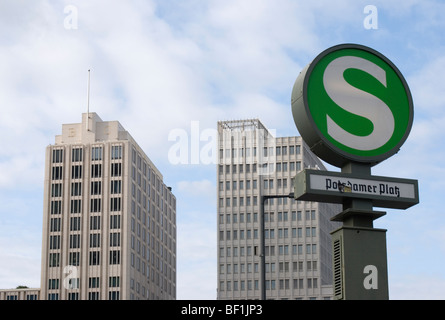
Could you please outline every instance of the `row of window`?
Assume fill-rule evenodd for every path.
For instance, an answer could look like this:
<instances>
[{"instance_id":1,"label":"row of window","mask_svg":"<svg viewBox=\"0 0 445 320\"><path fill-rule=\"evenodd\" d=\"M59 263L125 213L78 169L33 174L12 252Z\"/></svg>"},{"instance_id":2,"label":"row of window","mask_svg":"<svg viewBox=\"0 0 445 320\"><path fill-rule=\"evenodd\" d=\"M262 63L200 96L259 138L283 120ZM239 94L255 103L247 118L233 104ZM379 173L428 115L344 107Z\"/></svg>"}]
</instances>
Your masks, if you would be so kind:
<instances>
[{"instance_id":1,"label":"row of window","mask_svg":"<svg viewBox=\"0 0 445 320\"><path fill-rule=\"evenodd\" d=\"M108 300L119 300L120 298L120 294L118 290L108 291ZM88 292L88 300L99 300L100 298L100 293L98 292ZM77 292L69 292L68 295L68 300L79 300L79 293ZM57 293L48 293L48 300L59 300L59 294Z\"/></svg>"},{"instance_id":2,"label":"row of window","mask_svg":"<svg viewBox=\"0 0 445 320\"><path fill-rule=\"evenodd\" d=\"M239 281L220 281L219 288L220 291L236 291L255 290L259 290L259 280L241 280ZM290 279L268 280L265 281L266 286L266 290L272 290L301 289L305 289L304 281L305 279L301 278L299 279ZM311 289L318 288L318 278L306 278L306 288ZM277 288L276 283L278 282L279 286ZM293 285L291 289L290 286L291 282Z\"/></svg>"},{"instance_id":3,"label":"row of window","mask_svg":"<svg viewBox=\"0 0 445 320\"><path fill-rule=\"evenodd\" d=\"M255 163L253 164L233 164L219 165L218 170L220 175L224 174L249 173L257 173L257 164ZM299 171L302 169L300 161L293 161L289 162L281 162L265 163L260 167L264 170L268 169L271 173L274 172L278 172Z\"/></svg>"},{"instance_id":4,"label":"row of window","mask_svg":"<svg viewBox=\"0 0 445 320\"><path fill-rule=\"evenodd\" d=\"M110 194L120 194L122 191L122 180L112 180L110 184ZM102 195L102 181L92 181L90 185L91 186L90 191L90 195ZM62 189L63 183L52 183L51 186L51 197L63 197ZM71 185L71 196L82 196L82 182L72 182Z\"/></svg>"},{"instance_id":5,"label":"row of window","mask_svg":"<svg viewBox=\"0 0 445 320\"><path fill-rule=\"evenodd\" d=\"M229 191L232 189L233 191L240 190L246 190L257 189L257 180L241 180L239 181L235 180L233 181L225 181L225 185L223 181L219 181L219 191ZM284 179L278 178L280 179L276 179L276 188L288 188L288 178L282 178ZM264 189L274 189L274 179L266 179L263 181ZM293 183L293 179L291 179L291 186Z\"/></svg>"},{"instance_id":6,"label":"row of window","mask_svg":"<svg viewBox=\"0 0 445 320\"><path fill-rule=\"evenodd\" d=\"M81 240L82 234L69 234L69 248L72 249L81 248ZM118 247L121 245L121 241L120 232L110 232L109 237L109 241L108 245L111 247ZM49 249L60 249L61 243L61 235L49 235ZM94 233L90 235L90 239L89 243L90 243L89 247L92 248L100 247L100 233Z\"/></svg>"},{"instance_id":7,"label":"row of window","mask_svg":"<svg viewBox=\"0 0 445 320\"><path fill-rule=\"evenodd\" d=\"M49 255L49 267L59 267L60 263L61 253L57 252L50 252ZM116 265L120 264L120 250L109 250L109 265ZM69 265L76 266L80 266L80 252L77 251L73 252L69 252ZM91 251L89 255L89 265L100 265L100 251Z\"/></svg>"},{"instance_id":8,"label":"row of window","mask_svg":"<svg viewBox=\"0 0 445 320\"><path fill-rule=\"evenodd\" d=\"M51 180L63 180L63 166L53 166L51 169ZM79 164L80 165L71 165L71 179L82 179L83 165ZM111 177L120 177L122 174L122 163L118 162L119 163L111 163L110 168L111 169L110 173ZM91 164L91 178L102 178L102 164Z\"/></svg>"},{"instance_id":9,"label":"row of window","mask_svg":"<svg viewBox=\"0 0 445 320\"><path fill-rule=\"evenodd\" d=\"M94 161L103 160L103 147L101 146L91 147L91 160ZM72 149L71 160L73 162L79 162L83 161L83 147L75 147ZM52 163L63 163L64 156L64 149L53 149L52 154ZM111 146L111 152L110 156L112 160L118 159L122 159L122 146Z\"/></svg>"},{"instance_id":10,"label":"row of window","mask_svg":"<svg viewBox=\"0 0 445 320\"><path fill-rule=\"evenodd\" d=\"M243 205L249 206L254 205L254 206L258 205L258 196L248 196L244 197L227 197L226 198L222 197L219 198L219 207L221 208L225 206L228 207L233 206L231 207L245 206ZM274 205L275 201L274 202L275 199L278 205L287 205L288 203L288 199L289 198L285 197L284 198L280 198L274 199L273 198L265 200L265 205ZM289 203L294 204L298 203L300 202L296 200L292 198ZM238 198L240 203L238 205Z\"/></svg>"},{"instance_id":11,"label":"row of window","mask_svg":"<svg viewBox=\"0 0 445 320\"><path fill-rule=\"evenodd\" d=\"M265 273L275 273L278 271L279 273L288 272L308 272L317 271L318 267L317 261L306 261L306 270L304 270L304 261L295 261L291 263L289 262L278 262L279 270L276 269L276 263L265 263ZM234 263L235 264L220 264L219 273L222 274L228 273L227 274L252 273L253 271L258 274L259 270L259 264L257 263L253 264L254 269L252 271L252 263L243 264L245 263L238 264ZM290 265L292 265L292 270L289 269Z\"/></svg>"},{"instance_id":12,"label":"row of window","mask_svg":"<svg viewBox=\"0 0 445 320\"><path fill-rule=\"evenodd\" d=\"M120 229L121 225L121 215L110 215L109 224L109 229ZM101 230L101 216L90 216L89 230ZM70 231L81 231L81 217L70 217L69 228ZM50 232L57 232L61 231L61 218L50 218Z\"/></svg>"},{"instance_id":13,"label":"row of window","mask_svg":"<svg viewBox=\"0 0 445 320\"><path fill-rule=\"evenodd\" d=\"M226 214L219 214L219 223L221 224L228 223L226 224L235 223L254 222L258 222L258 213L235 213L231 214L230 213ZM288 211L280 211L275 214L275 212L264 212L264 222L274 222L277 216L277 222L288 221L289 217ZM302 210L296 211L291 211L291 217L292 221L302 221L303 215ZM305 210L305 220L308 221L312 220L316 220L316 210Z\"/></svg>"},{"instance_id":14,"label":"row of window","mask_svg":"<svg viewBox=\"0 0 445 320\"><path fill-rule=\"evenodd\" d=\"M272 245L268 246L267 244L265 247L265 256L275 256L275 248L278 247L278 256L289 255L289 248L291 248L291 254L296 255L300 255L304 254L304 248L306 248L306 254L317 254L317 244L312 244L308 243L310 244L280 245L276 246ZM249 246L245 247L241 246L242 247L219 247L219 257L235 257L254 256L252 255L259 256L259 246Z\"/></svg>"},{"instance_id":15,"label":"row of window","mask_svg":"<svg viewBox=\"0 0 445 320\"><path fill-rule=\"evenodd\" d=\"M36 294L26 294L26 300L36 300L38 299L38 295ZM8 294L10 295L6 295L6 300L18 300L18 295L16 294Z\"/></svg>"},{"instance_id":16,"label":"row of window","mask_svg":"<svg viewBox=\"0 0 445 320\"><path fill-rule=\"evenodd\" d=\"M65 289L80 289L80 278L68 278L64 280L63 284L65 287ZM108 287L113 288L120 287L120 276L109 276L108 279ZM100 277L88 277L88 288L92 289L93 288L100 288ZM59 289L61 283L59 277L54 279L48 279L48 290Z\"/></svg>"},{"instance_id":17,"label":"row of window","mask_svg":"<svg viewBox=\"0 0 445 320\"><path fill-rule=\"evenodd\" d=\"M252 239L252 232L251 228L246 230L232 230L220 231L219 236L219 241L228 240L237 240ZM278 228L276 229L264 229L264 235L265 239L275 239L275 235L277 230L277 239L285 239L289 238L289 228ZM300 228L291 228L291 234L292 238L303 238L303 228L299 227ZM316 237L316 227L305 227L305 237ZM253 229L253 239L258 239L258 229Z\"/></svg>"},{"instance_id":18,"label":"row of window","mask_svg":"<svg viewBox=\"0 0 445 320\"><path fill-rule=\"evenodd\" d=\"M224 159L224 154L226 158L247 157L252 157L250 156L257 157L257 147L244 147L242 148L228 148L219 150L220 159ZM289 149L289 155L300 154L301 152L301 145L291 146L287 146L265 147L262 148L264 157L276 155L277 156L286 156ZM275 154L274 152L275 149Z\"/></svg>"},{"instance_id":19,"label":"row of window","mask_svg":"<svg viewBox=\"0 0 445 320\"><path fill-rule=\"evenodd\" d=\"M82 212L82 199L71 199L70 202L70 213L74 214ZM110 205L109 210L112 212L121 211L122 203L121 197L111 197L110 200ZM52 200L50 203L50 214L62 214L62 200ZM90 212L94 213L101 212L102 199L98 198L93 198L95 199L90 199Z\"/></svg>"}]
</instances>

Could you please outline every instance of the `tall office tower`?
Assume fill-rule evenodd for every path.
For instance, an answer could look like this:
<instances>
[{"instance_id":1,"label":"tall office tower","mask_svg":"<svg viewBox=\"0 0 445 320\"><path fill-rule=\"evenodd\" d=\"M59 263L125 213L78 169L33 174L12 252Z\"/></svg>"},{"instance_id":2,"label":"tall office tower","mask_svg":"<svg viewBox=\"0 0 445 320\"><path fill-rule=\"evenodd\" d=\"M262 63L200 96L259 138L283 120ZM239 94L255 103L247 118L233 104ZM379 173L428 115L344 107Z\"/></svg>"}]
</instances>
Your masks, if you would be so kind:
<instances>
[{"instance_id":1,"label":"tall office tower","mask_svg":"<svg viewBox=\"0 0 445 320\"><path fill-rule=\"evenodd\" d=\"M293 181L296 173L305 168L325 169L322 163L308 148L300 137L288 137L274 138L271 133L260 121L256 120L222 121L218 123L219 162L217 167L218 271L218 299L260 299L262 287L261 274L261 265L260 195L289 195L293 190ZM331 217L341 211L340 206L336 205L312 202L305 202L286 197L282 198L269 199L264 206L266 299L329 299L333 297L332 274L332 253L330 233L338 224L330 221Z\"/></svg>"},{"instance_id":2,"label":"tall office tower","mask_svg":"<svg viewBox=\"0 0 445 320\"><path fill-rule=\"evenodd\" d=\"M44 190L41 286L40 299L79 300L176 299L176 200L170 189L163 182L163 176L126 130L116 121L104 122L94 113L84 113L82 117L82 123L62 125L62 135L56 136L54 145L49 145L46 150Z\"/></svg>"}]
</instances>

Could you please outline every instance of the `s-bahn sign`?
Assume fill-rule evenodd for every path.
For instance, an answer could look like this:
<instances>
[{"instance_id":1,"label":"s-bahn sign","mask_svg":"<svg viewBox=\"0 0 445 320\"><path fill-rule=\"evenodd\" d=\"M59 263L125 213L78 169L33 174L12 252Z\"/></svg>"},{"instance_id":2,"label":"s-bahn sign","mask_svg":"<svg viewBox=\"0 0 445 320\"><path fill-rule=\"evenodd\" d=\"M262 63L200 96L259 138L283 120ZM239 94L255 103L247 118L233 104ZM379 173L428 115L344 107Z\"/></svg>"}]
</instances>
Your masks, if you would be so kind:
<instances>
[{"instance_id":1,"label":"s-bahn sign","mask_svg":"<svg viewBox=\"0 0 445 320\"><path fill-rule=\"evenodd\" d=\"M295 123L302 137L314 153L327 162L338 167L352 161L374 165L386 159L396 153L407 138L413 122L413 104L411 94L405 79L395 65L379 52L364 46L353 44L343 44L329 48L321 53L300 73L293 87L291 104Z\"/></svg>"},{"instance_id":2,"label":"s-bahn sign","mask_svg":"<svg viewBox=\"0 0 445 320\"><path fill-rule=\"evenodd\" d=\"M343 221L343 226L331 232L332 238L334 295L336 299L389 299L386 248L386 230L373 228L373 221L386 213L372 210L374 206L390 208L407 209L419 202L418 181L414 180L371 175L371 167L395 154L408 137L413 121L413 102L407 83L395 65L379 52L364 46L353 44L344 44L329 48L321 53L300 73L293 87L291 103L294 121L304 141L317 156L329 163L341 168L341 172L334 172L306 169L297 174L294 181L294 199L322 202L339 203L343 204L343 211L332 217L332 221ZM369 279L368 270L372 270L372 285Z\"/></svg>"}]
</instances>

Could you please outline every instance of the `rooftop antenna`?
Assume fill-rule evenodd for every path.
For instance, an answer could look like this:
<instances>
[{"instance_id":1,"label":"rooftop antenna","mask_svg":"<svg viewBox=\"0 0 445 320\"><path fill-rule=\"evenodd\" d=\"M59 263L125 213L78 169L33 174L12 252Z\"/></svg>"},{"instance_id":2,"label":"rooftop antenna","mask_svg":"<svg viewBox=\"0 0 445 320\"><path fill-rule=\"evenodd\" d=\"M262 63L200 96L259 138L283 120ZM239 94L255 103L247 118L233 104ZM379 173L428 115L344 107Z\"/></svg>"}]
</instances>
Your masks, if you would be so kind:
<instances>
[{"instance_id":1,"label":"rooftop antenna","mask_svg":"<svg viewBox=\"0 0 445 320\"><path fill-rule=\"evenodd\" d=\"M88 69L88 78L87 95L87 113L86 126L86 130L89 131L89 109L90 91L90 69Z\"/></svg>"}]
</instances>

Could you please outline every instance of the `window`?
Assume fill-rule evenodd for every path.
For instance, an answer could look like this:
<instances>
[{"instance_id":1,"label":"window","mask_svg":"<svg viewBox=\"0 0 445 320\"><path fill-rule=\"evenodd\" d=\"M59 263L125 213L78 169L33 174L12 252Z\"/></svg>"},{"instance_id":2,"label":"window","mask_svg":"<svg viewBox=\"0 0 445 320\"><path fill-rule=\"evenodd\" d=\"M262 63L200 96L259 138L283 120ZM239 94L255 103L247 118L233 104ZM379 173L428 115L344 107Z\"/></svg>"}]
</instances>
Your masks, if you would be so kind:
<instances>
[{"instance_id":1,"label":"window","mask_svg":"<svg viewBox=\"0 0 445 320\"><path fill-rule=\"evenodd\" d=\"M93 251L89 252L89 265L100 265L100 252L98 251Z\"/></svg>"},{"instance_id":2,"label":"window","mask_svg":"<svg viewBox=\"0 0 445 320\"><path fill-rule=\"evenodd\" d=\"M70 248L80 248L80 235L78 234L72 234L74 235L70 235Z\"/></svg>"},{"instance_id":3,"label":"window","mask_svg":"<svg viewBox=\"0 0 445 320\"><path fill-rule=\"evenodd\" d=\"M120 163L112 163L111 166L111 175L112 177L116 177L121 176L121 170L122 164Z\"/></svg>"},{"instance_id":4,"label":"window","mask_svg":"<svg viewBox=\"0 0 445 320\"><path fill-rule=\"evenodd\" d=\"M60 253L50 253L49 256L49 267L59 267L59 265Z\"/></svg>"},{"instance_id":5,"label":"window","mask_svg":"<svg viewBox=\"0 0 445 320\"><path fill-rule=\"evenodd\" d=\"M68 289L79 289L80 283L80 278L68 278ZM77 298L72 298L69 300L73 300ZM78 299L78 294L77 297Z\"/></svg>"},{"instance_id":6,"label":"window","mask_svg":"<svg viewBox=\"0 0 445 320\"><path fill-rule=\"evenodd\" d=\"M91 184L91 195L100 195L101 193L101 181L92 181Z\"/></svg>"},{"instance_id":7,"label":"window","mask_svg":"<svg viewBox=\"0 0 445 320\"><path fill-rule=\"evenodd\" d=\"M109 294L109 300L119 300L119 291L110 291Z\"/></svg>"},{"instance_id":8,"label":"window","mask_svg":"<svg viewBox=\"0 0 445 320\"><path fill-rule=\"evenodd\" d=\"M91 216L90 219L90 230L100 230L101 221L101 217L99 216Z\"/></svg>"},{"instance_id":9,"label":"window","mask_svg":"<svg viewBox=\"0 0 445 320\"><path fill-rule=\"evenodd\" d=\"M59 289L59 279L48 279L48 288L49 290L54 289Z\"/></svg>"},{"instance_id":10,"label":"window","mask_svg":"<svg viewBox=\"0 0 445 320\"><path fill-rule=\"evenodd\" d=\"M52 180L61 180L63 177L63 167L57 166L52 168Z\"/></svg>"},{"instance_id":11,"label":"window","mask_svg":"<svg viewBox=\"0 0 445 320\"><path fill-rule=\"evenodd\" d=\"M91 170L91 177L94 178L101 177L101 164L93 164Z\"/></svg>"},{"instance_id":12,"label":"window","mask_svg":"<svg viewBox=\"0 0 445 320\"><path fill-rule=\"evenodd\" d=\"M102 160L102 147L92 147L91 160L95 161L96 160Z\"/></svg>"},{"instance_id":13,"label":"window","mask_svg":"<svg viewBox=\"0 0 445 320\"><path fill-rule=\"evenodd\" d=\"M91 248L95 248L100 247L100 234L98 233L93 233L91 234L90 235L90 242L89 247Z\"/></svg>"},{"instance_id":14,"label":"window","mask_svg":"<svg viewBox=\"0 0 445 320\"><path fill-rule=\"evenodd\" d=\"M82 161L82 148L73 148L72 153L72 162L77 162Z\"/></svg>"},{"instance_id":15,"label":"window","mask_svg":"<svg viewBox=\"0 0 445 320\"><path fill-rule=\"evenodd\" d=\"M121 199L120 197L118 198L111 198L110 201L110 211L120 211L121 209Z\"/></svg>"},{"instance_id":16,"label":"window","mask_svg":"<svg viewBox=\"0 0 445 320\"><path fill-rule=\"evenodd\" d=\"M121 159L122 157L122 146L112 146L111 149L111 159Z\"/></svg>"},{"instance_id":17,"label":"window","mask_svg":"<svg viewBox=\"0 0 445 320\"><path fill-rule=\"evenodd\" d=\"M89 288L99 288L100 286L100 284L99 277L90 277L89 280Z\"/></svg>"},{"instance_id":18,"label":"window","mask_svg":"<svg viewBox=\"0 0 445 320\"><path fill-rule=\"evenodd\" d=\"M78 252L70 252L69 255L69 265L74 266L79 266L80 262L80 253ZM75 280L73 279L69 280L71 281Z\"/></svg>"},{"instance_id":19,"label":"window","mask_svg":"<svg viewBox=\"0 0 445 320\"><path fill-rule=\"evenodd\" d=\"M111 249L110 254L109 264L113 265L118 264L120 264L120 250L112 250Z\"/></svg>"},{"instance_id":20,"label":"window","mask_svg":"<svg viewBox=\"0 0 445 320\"><path fill-rule=\"evenodd\" d=\"M114 246L120 246L120 233L118 232L112 232L114 233L110 233L110 243L109 245L113 247Z\"/></svg>"},{"instance_id":21,"label":"window","mask_svg":"<svg viewBox=\"0 0 445 320\"><path fill-rule=\"evenodd\" d=\"M111 215L110 218L110 229L119 229L120 227L120 215Z\"/></svg>"},{"instance_id":22,"label":"window","mask_svg":"<svg viewBox=\"0 0 445 320\"><path fill-rule=\"evenodd\" d=\"M121 192L121 180L115 180L111 181L111 194L120 194Z\"/></svg>"},{"instance_id":23,"label":"window","mask_svg":"<svg viewBox=\"0 0 445 320\"><path fill-rule=\"evenodd\" d=\"M75 183L71 183L71 196L81 196L81 183L79 182L73 182Z\"/></svg>"},{"instance_id":24,"label":"window","mask_svg":"<svg viewBox=\"0 0 445 320\"><path fill-rule=\"evenodd\" d=\"M72 179L81 179L82 177L82 165L73 165L72 168Z\"/></svg>"},{"instance_id":25,"label":"window","mask_svg":"<svg viewBox=\"0 0 445 320\"><path fill-rule=\"evenodd\" d=\"M52 232L56 232L61 230L61 218L51 218L50 221L50 231Z\"/></svg>"},{"instance_id":26,"label":"window","mask_svg":"<svg viewBox=\"0 0 445 320\"><path fill-rule=\"evenodd\" d=\"M49 236L49 248L52 249L60 249L60 236Z\"/></svg>"},{"instance_id":27,"label":"window","mask_svg":"<svg viewBox=\"0 0 445 320\"><path fill-rule=\"evenodd\" d=\"M302 162L298 161L296 163L296 170L299 171L301 170L301 163Z\"/></svg>"},{"instance_id":28,"label":"window","mask_svg":"<svg viewBox=\"0 0 445 320\"><path fill-rule=\"evenodd\" d=\"M61 149L55 149L54 151L53 149L53 154L52 163L62 163L63 161L63 150Z\"/></svg>"},{"instance_id":29,"label":"window","mask_svg":"<svg viewBox=\"0 0 445 320\"><path fill-rule=\"evenodd\" d=\"M91 212L100 212L101 210L101 199L91 199L90 213Z\"/></svg>"},{"instance_id":30,"label":"window","mask_svg":"<svg viewBox=\"0 0 445 320\"><path fill-rule=\"evenodd\" d=\"M80 213L81 211L81 200L79 199L73 199L75 200L71 200L70 212L73 213Z\"/></svg>"},{"instance_id":31,"label":"window","mask_svg":"<svg viewBox=\"0 0 445 320\"><path fill-rule=\"evenodd\" d=\"M79 293L77 292L69 292L68 295L68 300L78 300L79 298ZM75 279L72 279L69 281L73 280ZM77 278L76 280L78 280Z\"/></svg>"},{"instance_id":32,"label":"window","mask_svg":"<svg viewBox=\"0 0 445 320\"><path fill-rule=\"evenodd\" d=\"M81 222L80 217L70 217L70 231L79 231L80 229L80 224Z\"/></svg>"},{"instance_id":33,"label":"window","mask_svg":"<svg viewBox=\"0 0 445 320\"><path fill-rule=\"evenodd\" d=\"M118 276L111 276L113 277L109 277L109 287L119 287L120 285L120 277Z\"/></svg>"},{"instance_id":34,"label":"window","mask_svg":"<svg viewBox=\"0 0 445 320\"><path fill-rule=\"evenodd\" d=\"M62 195L62 184L60 183L55 183L57 184L52 184L51 189L51 196L54 197L61 197Z\"/></svg>"},{"instance_id":35,"label":"window","mask_svg":"<svg viewBox=\"0 0 445 320\"><path fill-rule=\"evenodd\" d=\"M58 300L58 293L48 293L48 300Z\"/></svg>"}]
</instances>

